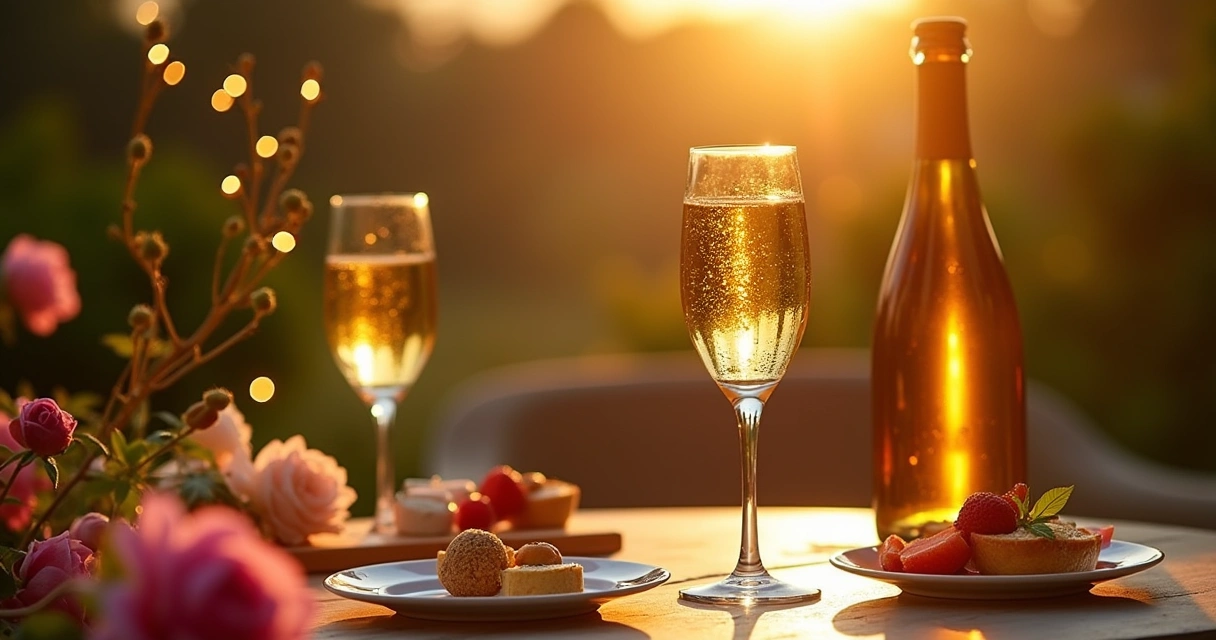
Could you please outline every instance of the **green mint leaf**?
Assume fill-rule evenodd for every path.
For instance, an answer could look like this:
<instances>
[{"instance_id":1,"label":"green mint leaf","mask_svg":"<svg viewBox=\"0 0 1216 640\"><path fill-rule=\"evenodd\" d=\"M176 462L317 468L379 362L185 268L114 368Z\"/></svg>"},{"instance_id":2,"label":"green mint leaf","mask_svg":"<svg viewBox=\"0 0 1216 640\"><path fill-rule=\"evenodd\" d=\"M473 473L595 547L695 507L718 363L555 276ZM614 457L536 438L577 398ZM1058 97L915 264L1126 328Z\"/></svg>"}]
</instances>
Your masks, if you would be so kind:
<instances>
[{"instance_id":1,"label":"green mint leaf","mask_svg":"<svg viewBox=\"0 0 1216 640\"><path fill-rule=\"evenodd\" d=\"M1046 523L1036 523L1027 524L1025 527L1035 535L1043 538L1054 539L1054 532Z\"/></svg>"},{"instance_id":2,"label":"green mint leaf","mask_svg":"<svg viewBox=\"0 0 1216 640\"><path fill-rule=\"evenodd\" d=\"M1066 487L1058 487L1045 492L1037 501L1029 514L1031 520L1052 516L1058 513L1064 507L1075 486L1071 485Z\"/></svg>"}]
</instances>

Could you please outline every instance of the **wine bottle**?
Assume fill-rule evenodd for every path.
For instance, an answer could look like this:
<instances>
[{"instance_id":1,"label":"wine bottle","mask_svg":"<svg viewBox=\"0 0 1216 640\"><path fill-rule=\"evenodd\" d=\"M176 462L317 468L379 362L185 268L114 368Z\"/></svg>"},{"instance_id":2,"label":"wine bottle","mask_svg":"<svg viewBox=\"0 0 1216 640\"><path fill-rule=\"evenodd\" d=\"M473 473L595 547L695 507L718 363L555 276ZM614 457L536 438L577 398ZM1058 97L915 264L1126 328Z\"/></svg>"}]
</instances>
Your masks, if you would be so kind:
<instances>
[{"instance_id":1,"label":"wine bottle","mask_svg":"<svg viewBox=\"0 0 1216 640\"><path fill-rule=\"evenodd\" d=\"M1026 455L1024 380L1021 332L1014 297L999 248L980 195L968 126L965 71L972 52L965 37L966 22L958 18L933 18L916 21L910 54L917 70L916 137L915 161L899 226L888 257L879 295L872 347L872 393L874 497L877 534L919 537L953 521L966 497L976 491L1004 492L1025 479Z\"/></svg>"}]
</instances>

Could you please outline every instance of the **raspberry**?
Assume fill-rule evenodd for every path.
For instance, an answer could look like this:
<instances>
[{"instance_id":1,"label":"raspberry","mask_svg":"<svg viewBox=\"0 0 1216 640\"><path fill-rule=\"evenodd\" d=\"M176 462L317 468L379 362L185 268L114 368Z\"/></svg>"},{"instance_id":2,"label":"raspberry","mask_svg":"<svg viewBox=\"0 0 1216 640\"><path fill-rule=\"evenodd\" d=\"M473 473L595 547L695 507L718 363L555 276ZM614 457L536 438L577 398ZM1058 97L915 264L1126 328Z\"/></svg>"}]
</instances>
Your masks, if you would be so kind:
<instances>
[{"instance_id":1,"label":"raspberry","mask_svg":"<svg viewBox=\"0 0 1216 640\"><path fill-rule=\"evenodd\" d=\"M968 535L972 533L989 534L1003 534L1013 532L1017 527L1018 514L1009 504L1004 497L988 492L976 492L966 499L955 522L955 527Z\"/></svg>"},{"instance_id":2,"label":"raspberry","mask_svg":"<svg viewBox=\"0 0 1216 640\"><path fill-rule=\"evenodd\" d=\"M1015 484L1013 488L1002 496L1020 517L1022 515L1018 505L1019 499L1022 504L1026 504L1029 494L1028 486L1024 483L1019 482Z\"/></svg>"}]
</instances>

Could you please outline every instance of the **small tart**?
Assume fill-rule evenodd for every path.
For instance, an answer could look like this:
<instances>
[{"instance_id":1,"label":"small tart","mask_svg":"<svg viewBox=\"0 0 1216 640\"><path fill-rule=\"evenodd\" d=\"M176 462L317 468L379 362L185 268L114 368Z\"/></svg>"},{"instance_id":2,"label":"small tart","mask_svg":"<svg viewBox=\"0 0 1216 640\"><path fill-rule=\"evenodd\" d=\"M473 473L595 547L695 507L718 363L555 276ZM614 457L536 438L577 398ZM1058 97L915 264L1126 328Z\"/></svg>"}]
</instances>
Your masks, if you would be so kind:
<instances>
[{"instance_id":1,"label":"small tart","mask_svg":"<svg viewBox=\"0 0 1216 640\"><path fill-rule=\"evenodd\" d=\"M580 487L576 484L554 479L547 479L528 494L524 510L511 521L516 529L550 529L563 528L571 514L577 509L581 493Z\"/></svg>"},{"instance_id":2,"label":"small tart","mask_svg":"<svg viewBox=\"0 0 1216 640\"><path fill-rule=\"evenodd\" d=\"M1088 571L1095 570L1101 545L1101 537L1060 522L1045 523L1055 535L1054 539L1040 537L1022 527L1009 534L971 534L972 557L971 561L978 573L990 575L1010 575L1043 574Z\"/></svg>"}]
</instances>

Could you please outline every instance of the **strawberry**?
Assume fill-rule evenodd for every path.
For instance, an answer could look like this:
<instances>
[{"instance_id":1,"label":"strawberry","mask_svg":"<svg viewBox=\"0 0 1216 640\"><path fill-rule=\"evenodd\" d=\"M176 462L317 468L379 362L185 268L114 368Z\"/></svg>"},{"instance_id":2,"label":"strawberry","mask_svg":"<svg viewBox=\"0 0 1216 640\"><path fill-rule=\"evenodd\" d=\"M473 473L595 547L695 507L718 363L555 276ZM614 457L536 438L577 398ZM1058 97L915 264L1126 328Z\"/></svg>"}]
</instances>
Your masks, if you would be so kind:
<instances>
[{"instance_id":1,"label":"strawberry","mask_svg":"<svg viewBox=\"0 0 1216 640\"><path fill-rule=\"evenodd\" d=\"M900 555L906 545L905 541L898 535L892 534L886 538L879 548L879 560L882 570L888 571L903 572L903 567Z\"/></svg>"},{"instance_id":2,"label":"strawberry","mask_svg":"<svg viewBox=\"0 0 1216 640\"><path fill-rule=\"evenodd\" d=\"M1028 486L1024 483L1019 482L1015 484L1013 488L1002 496L1010 505L1014 510L1018 514L1019 518L1023 517L1022 509L1019 507L1019 503L1024 505L1028 503L1029 491Z\"/></svg>"},{"instance_id":3,"label":"strawberry","mask_svg":"<svg viewBox=\"0 0 1216 640\"><path fill-rule=\"evenodd\" d=\"M903 571L910 573L929 574L953 574L962 570L971 557L971 550L961 531L951 527L929 537L918 539L908 544L899 555Z\"/></svg>"},{"instance_id":4,"label":"strawberry","mask_svg":"<svg viewBox=\"0 0 1216 640\"><path fill-rule=\"evenodd\" d=\"M1018 513L1004 497L988 492L978 492L969 496L964 503L955 522L955 527L969 537L970 533L990 534L1002 534L1014 532L1018 525Z\"/></svg>"},{"instance_id":5,"label":"strawberry","mask_svg":"<svg viewBox=\"0 0 1216 640\"><path fill-rule=\"evenodd\" d=\"M527 499L522 475L511 467L506 465L501 465L491 469L486 475L479 486L478 492L489 498L498 519L508 519L522 512L526 505Z\"/></svg>"},{"instance_id":6,"label":"strawberry","mask_svg":"<svg viewBox=\"0 0 1216 640\"><path fill-rule=\"evenodd\" d=\"M490 530L496 520L495 513L489 499L485 496L477 493L473 493L459 504L455 513L454 520L456 526L459 531L476 528L477 529Z\"/></svg>"}]
</instances>

